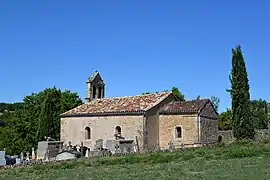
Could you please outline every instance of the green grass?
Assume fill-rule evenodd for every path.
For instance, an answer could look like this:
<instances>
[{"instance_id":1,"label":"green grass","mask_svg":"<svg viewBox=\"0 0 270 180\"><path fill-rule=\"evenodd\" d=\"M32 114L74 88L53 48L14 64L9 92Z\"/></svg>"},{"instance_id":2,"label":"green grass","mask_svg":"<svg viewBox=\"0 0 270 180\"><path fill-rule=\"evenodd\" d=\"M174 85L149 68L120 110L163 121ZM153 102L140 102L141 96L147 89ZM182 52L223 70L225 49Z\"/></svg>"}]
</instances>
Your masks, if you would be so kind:
<instances>
[{"instance_id":1,"label":"green grass","mask_svg":"<svg viewBox=\"0 0 270 180\"><path fill-rule=\"evenodd\" d=\"M270 178L270 144L256 143L244 143L240 144L234 144L223 147L217 147L209 149L206 148L185 150L185 152L165 153L154 153L138 156L110 157L87 159L82 159L74 161L65 162L55 165L52 164L29 167L18 169L12 169L0 170L0 179L10 180L11 179L43 179L41 180L57 179L61 180L68 179L72 180L81 179L79 180L88 179L139 179L160 179L164 180L169 179L253 179L267 179L268 175Z\"/></svg>"}]
</instances>

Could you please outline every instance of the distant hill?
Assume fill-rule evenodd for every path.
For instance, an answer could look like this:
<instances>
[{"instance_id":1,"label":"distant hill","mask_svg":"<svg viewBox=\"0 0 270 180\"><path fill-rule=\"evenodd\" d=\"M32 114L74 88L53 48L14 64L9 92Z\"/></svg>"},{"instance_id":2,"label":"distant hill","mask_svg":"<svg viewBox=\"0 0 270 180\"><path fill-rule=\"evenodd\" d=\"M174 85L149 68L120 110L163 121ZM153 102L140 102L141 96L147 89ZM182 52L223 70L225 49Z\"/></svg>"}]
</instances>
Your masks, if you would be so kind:
<instances>
[{"instance_id":1,"label":"distant hill","mask_svg":"<svg viewBox=\"0 0 270 180\"><path fill-rule=\"evenodd\" d=\"M5 113L13 112L18 108L22 107L23 103L19 102L15 103L2 103L4 102L0 103L0 127L4 125L3 119L4 117L3 115L7 114Z\"/></svg>"},{"instance_id":2,"label":"distant hill","mask_svg":"<svg viewBox=\"0 0 270 180\"><path fill-rule=\"evenodd\" d=\"M2 102L1 104L0 102L0 114L6 112L15 111L15 109L20 108L23 104L22 102L12 103L6 103Z\"/></svg>"}]
</instances>

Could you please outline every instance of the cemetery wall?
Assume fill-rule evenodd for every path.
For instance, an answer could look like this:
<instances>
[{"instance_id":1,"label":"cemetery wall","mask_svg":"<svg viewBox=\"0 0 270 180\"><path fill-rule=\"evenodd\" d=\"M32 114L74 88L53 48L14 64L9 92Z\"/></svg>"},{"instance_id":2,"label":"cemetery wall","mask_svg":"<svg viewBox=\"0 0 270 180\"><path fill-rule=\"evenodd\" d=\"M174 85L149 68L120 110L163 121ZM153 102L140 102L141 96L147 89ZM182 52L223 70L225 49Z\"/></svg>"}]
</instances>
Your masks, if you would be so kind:
<instances>
[{"instance_id":1,"label":"cemetery wall","mask_svg":"<svg viewBox=\"0 0 270 180\"><path fill-rule=\"evenodd\" d=\"M218 133L219 138L221 138L221 141L225 143L230 143L235 141L236 140L233 135L233 131L231 130L223 131L219 130ZM258 141L265 141L269 140L268 133L268 129L262 129L260 130L256 130L255 136L255 140Z\"/></svg>"}]
</instances>

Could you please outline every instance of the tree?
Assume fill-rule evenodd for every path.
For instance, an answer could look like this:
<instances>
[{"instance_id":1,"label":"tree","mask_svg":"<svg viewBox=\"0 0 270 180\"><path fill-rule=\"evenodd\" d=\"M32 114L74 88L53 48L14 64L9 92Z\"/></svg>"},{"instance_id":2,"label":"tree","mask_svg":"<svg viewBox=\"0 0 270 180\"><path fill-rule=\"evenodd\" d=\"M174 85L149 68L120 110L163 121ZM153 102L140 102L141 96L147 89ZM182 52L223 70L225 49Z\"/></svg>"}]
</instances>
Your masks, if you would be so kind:
<instances>
[{"instance_id":1,"label":"tree","mask_svg":"<svg viewBox=\"0 0 270 180\"><path fill-rule=\"evenodd\" d=\"M219 120L218 125L219 130L231 130L232 128L232 113L231 109L227 109L224 113L223 111L219 116Z\"/></svg>"},{"instance_id":2,"label":"tree","mask_svg":"<svg viewBox=\"0 0 270 180\"><path fill-rule=\"evenodd\" d=\"M177 87L173 86L172 89L172 93L174 94L175 98L175 100L180 101L185 101L185 96L181 93Z\"/></svg>"},{"instance_id":3,"label":"tree","mask_svg":"<svg viewBox=\"0 0 270 180\"><path fill-rule=\"evenodd\" d=\"M264 100L261 99L257 100L252 100L251 103L251 108L252 120L254 123L255 130L256 129L266 129L269 121L269 116L268 111L269 113L268 107L268 103ZM226 111L221 113L219 116L219 124L218 126L220 130L231 130L232 128L232 113L231 109L227 109Z\"/></svg>"},{"instance_id":4,"label":"tree","mask_svg":"<svg viewBox=\"0 0 270 180\"><path fill-rule=\"evenodd\" d=\"M244 139L254 139L255 132L254 125L252 121L250 107L250 99L249 86L248 77L246 69L245 63L240 45L236 45L238 46L234 49L232 49L232 69L230 77L231 87L229 91L232 99L232 121L233 133L237 140Z\"/></svg>"},{"instance_id":5,"label":"tree","mask_svg":"<svg viewBox=\"0 0 270 180\"><path fill-rule=\"evenodd\" d=\"M40 113L38 131L38 135L37 136L38 140L44 140L44 138L45 136L50 137L57 139L59 135L58 130L59 130L58 125L60 123L58 120L57 113L58 115L60 111L60 107L61 95L58 90L53 89L53 90L46 92L45 99L43 102L42 107L42 109Z\"/></svg>"},{"instance_id":6,"label":"tree","mask_svg":"<svg viewBox=\"0 0 270 180\"><path fill-rule=\"evenodd\" d=\"M10 154L19 154L27 145L27 141L25 141L25 140L27 136L27 122L24 122L22 117L23 113L21 110L17 110L13 113L10 113L5 116L4 121L4 126L0 128L0 147L1 149L6 148L7 153Z\"/></svg>"},{"instance_id":7,"label":"tree","mask_svg":"<svg viewBox=\"0 0 270 180\"><path fill-rule=\"evenodd\" d=\"M196 98L196 100L200 100L201 98L199 94Z\"/></svg>"},{"instance_id":8,"label":"tree","mask_svg":"<svg viewBox=\"0 0 270 180\"><path fill-rule=\"evenodd\" d=\"M47 135L59 140L60 134L60 114L69 110L77 106L82 104L82 100L79 97L77 93L73 93L67 90L63 91L54 87L52 88L48 88L38 93L34 93L24 98L22 105L13 112L5 115L4 119L3 117L4 126L0 128L0 149L6 148L8 154L19 154L23 151L31 151L31 147L37 148L38 140L44 140L44 136Z\"/></svg>"},{"instance_id":9,"label":"tree","mask_svg":"<svg viewBox=\"0 0 270 180\"><path fill-rule=\"evenodd\" d=\"M264 100L260 99L258 100L253 100L251 101L251 105L252 119L254 123L255 129L266 129L268 124L268 103Z\"/></svg>"},{"instance_id":10,"label":"tree","mask_svg":"<svg viewBox=\"0 0 270 180\"><path fill-rule=\"evenodd\" d=\"M211 96L211 99L210 99L213 105L215 110L216 110L217 113L218 111L220 100L217 96Z\"/></svg>"}]
</instances>

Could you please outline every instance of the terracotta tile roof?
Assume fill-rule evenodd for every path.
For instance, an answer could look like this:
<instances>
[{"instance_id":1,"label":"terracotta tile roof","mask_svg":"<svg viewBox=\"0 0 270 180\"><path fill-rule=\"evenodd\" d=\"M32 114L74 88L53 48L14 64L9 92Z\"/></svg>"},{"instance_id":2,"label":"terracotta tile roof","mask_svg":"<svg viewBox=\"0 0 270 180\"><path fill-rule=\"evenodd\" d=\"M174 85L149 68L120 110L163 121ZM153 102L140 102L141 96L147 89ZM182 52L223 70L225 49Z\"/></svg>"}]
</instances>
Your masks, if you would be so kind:
<instances>
[{"instance_id":1,"label":"terracotta tile roof","mask_svg":"<svg viewBox=\"0 0 270 180\"><path fill-rule=\"evenodd\" d=\"M160 114L175 113L195 113L199 112L204 105L208 102L209 102L209 99L202 99L200 100L182 101L174 101L165 106L160 113Z\"/></svg>"},{"instance_id":2,"label":"terracotta tile roof","mask_svg":"<svg viewBox=\"0 0 270 180\"><path fill-rule=\"evenodd\" d=\"M81 105L62 114L61 113L62 118L64 116L75 116L92 115L99 116L97 115L119 114L125 114L129 113L134 114L138 114L142 113L146 111L160 102L166 98L171 94L173 93L169 92L161 92L163 93L148 94L144 95L132 96L125 97L111 98L105 98L97 99L93 100L86 104Z\"/></svg>"}]
</instances>

